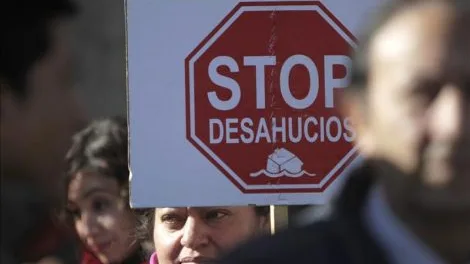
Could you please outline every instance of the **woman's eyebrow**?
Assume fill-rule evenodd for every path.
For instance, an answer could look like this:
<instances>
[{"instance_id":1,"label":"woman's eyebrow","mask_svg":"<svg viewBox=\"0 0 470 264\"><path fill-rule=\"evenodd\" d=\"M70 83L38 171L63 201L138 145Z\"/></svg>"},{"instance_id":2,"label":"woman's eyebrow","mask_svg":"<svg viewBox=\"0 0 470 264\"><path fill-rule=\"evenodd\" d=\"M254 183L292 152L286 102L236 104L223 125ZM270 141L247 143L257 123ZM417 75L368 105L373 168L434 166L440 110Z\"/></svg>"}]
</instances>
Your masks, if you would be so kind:
<instances>
[{"instance_id":1,"label":"woman's eyebrow","mask_svg":"<svg viewBox=\"0 0 470 264\"><path fill-rule=\"evenodd\" d=\"M84 192L81 196L81 199L85 199L92 195L93 194L98 192L102 192L110 194L112 193L107 189L102 187L96 186L98 187L93 187Z\"/></svg>"},{"instance_id":2,"label":"woman's eyebrow","mask_svg":"<svg viewBox=\"0 0 470 264\"><path fill-rule=\"evenodd\" d=\"M156 212L161 213L174 213L185 212L187 211L186 208L182 207L183 208L179 207L167 207L163 208L158 208L157 207Z\"/></svg>"}]
</instances>

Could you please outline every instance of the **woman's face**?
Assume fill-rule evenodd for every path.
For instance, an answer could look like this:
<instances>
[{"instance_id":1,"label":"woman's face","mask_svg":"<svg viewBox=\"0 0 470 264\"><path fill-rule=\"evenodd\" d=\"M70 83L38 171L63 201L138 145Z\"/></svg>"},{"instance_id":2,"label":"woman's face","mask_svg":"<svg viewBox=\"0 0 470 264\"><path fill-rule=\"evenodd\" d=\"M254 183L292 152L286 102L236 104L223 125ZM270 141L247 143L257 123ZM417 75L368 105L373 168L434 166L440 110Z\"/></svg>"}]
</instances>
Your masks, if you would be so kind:
<instances>
[{"instance_id":1,"label":"woman's face","mask_svg":"<svg viewBox=\"0 0 470 264\"><path fill-rule=\"evenodd\" d=\"M78 173L70 183L68 189L68 209L72 214L76 231L80 239L93 254L103 263L110 263L119 262L125 259L136 247L134 230L136 221L133 215L121 193L121 189L116 180L96 173Z\"/></svg>"},{"instance_id":2,"label":"woman's face","mask_svg":"<svg viewBox=\"0 0 470 264\"><path fill-rule=\"evenodd\" d=\"M253 207L190 207L186 208L158 208L155 210L154 233L154 240L159 264L182 263L208 263L212 262L224 252L236 246L240 243L266 230L268 221L265 217L261 217L256 214Z\"/></svg>"}]
</instances>

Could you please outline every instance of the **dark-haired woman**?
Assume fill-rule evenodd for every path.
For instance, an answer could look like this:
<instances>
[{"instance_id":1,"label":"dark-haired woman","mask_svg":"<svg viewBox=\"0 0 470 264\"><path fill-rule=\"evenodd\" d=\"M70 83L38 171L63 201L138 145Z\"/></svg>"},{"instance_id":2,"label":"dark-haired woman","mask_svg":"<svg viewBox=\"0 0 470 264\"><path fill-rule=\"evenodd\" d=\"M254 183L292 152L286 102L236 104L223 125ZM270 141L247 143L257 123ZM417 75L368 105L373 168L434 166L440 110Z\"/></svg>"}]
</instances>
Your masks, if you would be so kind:
<instances>
[{"instance_id":1,"label":"dark-haired woman","mask_svg":"<svg viewBox=\"0 0 470 264\"><path fill-rule=\"evenodd\" d=\"M75 135L73 139L73 144L68 153L66 159L68 167L66 180L67 200L67 214L75 229L77 235L84 247L84 252L82 258L82 264L100 263L105 264L125 263L136 264L144 263L147 258L141 242L136 237L135 232L137 220L129 206L128 191L129 172L128 167L128 141L126 120L121 118L111 118L96 121Z\"/></svg>"}]
</instances>

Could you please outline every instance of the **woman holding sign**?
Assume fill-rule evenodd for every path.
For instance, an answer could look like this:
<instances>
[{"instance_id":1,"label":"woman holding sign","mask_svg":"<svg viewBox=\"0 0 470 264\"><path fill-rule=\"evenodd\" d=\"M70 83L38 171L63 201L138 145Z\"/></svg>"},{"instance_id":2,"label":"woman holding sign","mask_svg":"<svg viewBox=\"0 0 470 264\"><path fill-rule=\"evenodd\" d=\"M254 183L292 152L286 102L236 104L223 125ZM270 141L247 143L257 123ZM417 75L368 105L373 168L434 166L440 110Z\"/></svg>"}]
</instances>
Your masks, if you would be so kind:
<instances>
[{"instance_id":1,"label":"woman holding sign","mask_svg":"<svg viewBox=\"0 0 470 264\"><path fill-rule=\"evenodd\" d=\"M117 263L139 264L145 262L146 257L141 241L136 239L135 231L137 220L129 206L128 191L128 180L129 176L128 163L128 141L126 119L114 118L94 122L73 137L73 144L67 155L67 162L68 168L66 180L67 200L67 215L84 247L84 253L82 257L82 264L100 263L104 264Z\"/></svg>"},{"instance_id":2,"label":"woman holding sign","mask_svg":"<svg viewBox=\"0 0 470 264\"><path fill-rule=\"evenodd\" d=\"M269 223L269 207L257 207L244 206L240 207L194 207L172 208L157 208L146 212L142 217L142 231L149 235L153 235L156 251L152 256L149 264L197 263L213 263L220 255L236 246L242 242L268 231Z\"/></svg>"}]
</instances>

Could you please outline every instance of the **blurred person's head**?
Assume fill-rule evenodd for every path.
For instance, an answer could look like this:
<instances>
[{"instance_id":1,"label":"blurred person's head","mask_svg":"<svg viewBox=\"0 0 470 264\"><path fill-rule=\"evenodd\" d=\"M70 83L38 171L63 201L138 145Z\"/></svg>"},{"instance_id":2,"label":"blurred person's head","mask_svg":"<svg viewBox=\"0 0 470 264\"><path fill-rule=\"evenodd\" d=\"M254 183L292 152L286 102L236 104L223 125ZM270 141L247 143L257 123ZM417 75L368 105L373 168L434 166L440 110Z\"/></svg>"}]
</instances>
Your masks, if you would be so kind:
<instances>
[{"instance_id":1,"label":"blurred person's head","mask_svg":"<svg viewBox=\"0 0 470 264\"><path fill-rule=\"evenodd\" d=\"M87 250L93 254L103 263L120 263L135 252L139 246L135 234L136 218L129 206L128 189L129 170L128 165L128 132L125 118L110 118L92 122L89 126L76 134L73 138L73 144L66 157L68 168L66 179L67 199L67 214L75 229L78 236Z\"/></svg>"},{"instance_id":2,"label":"blurred person's head","mask_svg":"<svg viewBox=\"0 0 470 264\"><path fill-rule=\"evenodd\" d=\"M156 249L156 254L159 264L186 263L207 263L212 262L226 252L234 248L244 242L252 238L266 233L269 226L269 207L261 206L257 207L253 206L241 206L239 207L186 207L158 208L148 211L141 222L144 226L143 230L153 237L154 244Z\"/></svg>"},{"instance_id":3,"label":"blurred person's head","mask_svg":"<svg viewBox=\"0 0 470 264\"><path fill-rule=\"evenodd\" d=\"M370 161L374 161L376 171L385 188L387 198L396 210L406 207L414 212L415 216L422 216L424 221L441 221L448 219L470 221L470 1L438 1L422 0L395 4L370 28L356 52L353 61L352 83L344 101L347 114L351 116L358 134L357 143L362 154Z\"/></svg>"},{"instance_id":4,"label":"blurred person's head","mask_svg":"<svg viewBox=\"0 0 470 264\"><path fill-rule=\"evenodd\" d=\"M70 137L80 124L80 112L72 92L73 80L73 68L69 35L71 18L76 12L75 6L68 0L31 1L23 0L1 1L0 8L0 116L1 180L29 185L46 194L56 198L59 178L63 171L63 158L70 143Z\"/></svg>"}]
</instances>

